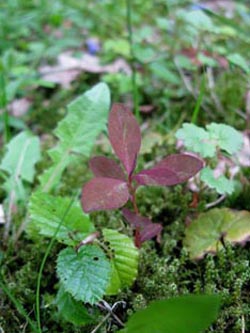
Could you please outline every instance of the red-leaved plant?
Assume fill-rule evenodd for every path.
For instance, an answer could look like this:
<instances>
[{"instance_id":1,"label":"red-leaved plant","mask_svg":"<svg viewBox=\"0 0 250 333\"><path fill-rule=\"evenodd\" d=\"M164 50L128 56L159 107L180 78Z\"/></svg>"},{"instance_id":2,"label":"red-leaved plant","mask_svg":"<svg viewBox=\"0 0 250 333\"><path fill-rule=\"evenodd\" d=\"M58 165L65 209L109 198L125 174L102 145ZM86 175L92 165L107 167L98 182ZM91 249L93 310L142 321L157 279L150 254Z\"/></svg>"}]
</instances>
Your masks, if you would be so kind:
<instances>
[{"instance_id":1,"label":"red-leaved plant","mask_svg":"<svg viewBox=\"0 0 250 333\"><path fill-rule=\"evenodd\" d=\"M134 212L124 208L122 211L123 215L127 221L135 230L135 243L138 248L143 242L157 236L158 240L162 229L162 225L158 223L154 223L147 217L140 216L136 201L136 191L138 187L142 185L153 186L172 186L186 181L197 173L203 166L203 161L195 156L187 154L176 154L170 155L158 163L151 169L143 170L136 174L134 174L137 158L141 144L141 135L139 126L134 116L127 106L120 104L114 104L109 116L108 127L109 139L115 153L121 162L123 167L118 164L112 159L102 156L93 157L90 161L89 165L95 177L85 184L82 191L82 206L84 211L88 213L92 211L117 209L123 206L130 200L133 206Z\"/></svg>"}]
</instances>

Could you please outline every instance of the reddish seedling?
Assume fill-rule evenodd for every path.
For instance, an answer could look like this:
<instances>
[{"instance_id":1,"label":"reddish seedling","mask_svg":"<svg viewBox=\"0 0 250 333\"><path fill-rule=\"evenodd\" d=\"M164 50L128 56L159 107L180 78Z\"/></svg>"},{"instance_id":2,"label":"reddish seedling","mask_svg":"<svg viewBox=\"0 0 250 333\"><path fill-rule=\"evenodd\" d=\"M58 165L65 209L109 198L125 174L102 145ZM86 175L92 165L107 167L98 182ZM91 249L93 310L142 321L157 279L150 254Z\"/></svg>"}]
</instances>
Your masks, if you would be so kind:
<instances>
[{"instance_id":1,"label":"reddish seedling","mask_svg":"<svg viewBox=\"0 0 250 333\"><path fill-rule=\"evenodd\" d=\"M123 215L127 221L135 231L135 243L139 248L143 242L156 236L159 241L162 225L158 223L154 223L147 217L140 216L136 201L136 191L139 186L171 186L182 183L186 181L200 171L204 164L202 160L194 155L186 154L174 154L168 156L158 163L151 169L143 170L136 174L134 174L138 155L141 144L141 135L139 126L134 116L127 106L120 104L114 104L110 113L108 124L109 139L116 155L121 162L121 166L111 159L106 157L101 156L93 157L90 161L89 165L95 177L85 184L82 191L82 206L84 211L88 213L93 211L117 209L123 207L128 201L132 202L134 213L125 207L122 211Z\"/></svg>"}]
</instances>

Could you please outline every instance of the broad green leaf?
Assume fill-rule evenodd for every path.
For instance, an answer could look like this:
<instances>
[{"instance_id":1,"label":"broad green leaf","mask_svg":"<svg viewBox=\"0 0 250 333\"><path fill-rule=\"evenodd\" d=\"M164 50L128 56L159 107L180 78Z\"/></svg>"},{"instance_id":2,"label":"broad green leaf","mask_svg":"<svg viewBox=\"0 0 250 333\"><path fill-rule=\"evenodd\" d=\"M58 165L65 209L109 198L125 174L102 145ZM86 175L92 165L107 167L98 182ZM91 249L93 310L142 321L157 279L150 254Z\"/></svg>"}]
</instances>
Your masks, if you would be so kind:
<instances>
[{"instance_id":1,"label":"broad green leaf","mask_svg":"<svg viewBox=\"0 0 250 333\"><path fill-rule=\"evenodd\" d=\"M241 133L233 128L233 127L223 124L211 123L211 124L206 126L207 129L210 137L210 140L217 146L221 149L224 150L230 154L233 154L238 152L243 144L243 137Z\"/></svg>"},{"instance_id":2,"label":"broad green leaf","mask_svg":"<svg viewBox=\"0 0 250 333\"><path fill-rule=\"evenodd\" d=\"M91 89L68 105L68 114L58 125L55 131L55 134L59 141L56 147L50 150L49 153L53 163L51 167L42 174L40 178L41 186L44 191L50 191L58 182L63 172L67 166L78 159L77 154L87 157L89 156L98 134L105 129L110 105L110 93L106 84L100 83Z\"/></svg>"},{"instance_id":3,"label":"broad green leaf","mask_svg":"<svg viewBox=\"0 0 250 333\"><path fill-rule=\"evenodd\" d=\"M227 178L223 175L216 177L214 176L214 172L210 167L206 167L201 171L200 175L200 179L205 182L208 186L210 188L215 189L217 193L222 194L232 194L234 190L234 181Z\"/></svg>"},{"instance_id":4,"label":"broad green leaf","mask_svg":"<svg viewBox=\"0 0 250 333\"><path fill-rule=\"evenodd\" d=\"M114 230L108 229L104 229L103 232L104 239L108 246L112 254L111 259L112 272L111 277L111 281L105 294L113 295L118 293L122 288L126 287L130 287L133 283L137 275L138 265L138 259L139 253L133 242L129 237L118 232Z\"/></svg>"},{"instance_id":5,"label":"broad green leaf","mask_svg":"<svg viewBox=\"0 0 250 333\"><path fill-rule=\"evenodd\" d=\"M60 317L69 322L75 325L79 326L88 324L94 321L94 318L90 316L90 315L87 310L81 302L77 301L61 286L58 292L56 299L56 304L58 308L58 312Z\"/></svg>"},{"instance_id":6,"label":"broad green leaf","mask_svg":"<svg viewBox=\"0 0 250 333\"><path fill-rule=\"evenodd\" d=\"M196 29L201 30L206 30L212 32L217 32L216 27L213 23L210 17L203 12L201 11L195 10L194 10L187 12L185 10L185 13L184 17L187 23L188 23L196 28Z\"/></svg>"},{"instance_id":7,"label":"broad green leaf","mask_svg":"<svg viewBox=\"0 0 250 333\"><path fill-rule=\"evenodd\" d=\"M250 68L245 58L241 57L243 56L237 53L233 53L235 54L229 54L227 57L230 63L239 67L248 74L250 73Z\"/></svg>"},{"instance_id":8,"label":"broad green leaf","mask_svg":"<svg viewBox=\"0 0 250 333\"><path fill-rule=\"evenodd\" d=\"M32 234L32 229L38 229L41 235L49 237L53 237L63 218L63 222L56 236L56 239L61 242L70 245L75 245L85 238L94 231L94 227L89 219L88 215L84 214L78 202L74 202L70 207L71 200L70 198L56 197L48 194L36 191L31 197L29 205L29 211L31 219L29 224L29 228ZM69 206L69 210L67 210Z\"/></svg>"},{"instance_id":9,"label":"broad green leaf","mask_svg":"<svg viewBox=\"0 0 250 333\"><path fill-rule=\"evenodd\" d=\"M236 243L244 243L250 238L250 213L246 211L235 211L225 208L220 209L216 208L211 210L206 213L203 213L195 220L191 224L186 230L184 242L184 245L188 250L192 259L198 259L203 257L207 252L215 253L223 247L222 240L227 241L233 244Z\"/></svg>"},{"instance_id":10,"label":"broad green leaf","mask_svg":"<svg viewBox=\"0 0 250 333\"><path fill-rule=\"evenodd\" d=\"M126 324L125 328L120 333L200 333L209 327L216 318L218 314L220 303L220 297L215 295L189 295L187 296L183 296L152 302L146 309L139 311L131 316Z\"/></svg>"},{"instance_id":11,"label":"broad green leaf","mask_svg":"<svg viewBox=\"0 0 250 333\"><path fill-rule=\"evenodd\" d=\"M11 140L7 146L7 151L1 163L0 168L3 172L4 171L7 175L6 179L2 186L7 193L12 193L13 195L14 201L25 200L27 194L24 185L24 181L31 183L33 182L35 173L35 164L39 161L40 157L40 146L39 139L28 132L22 132Z\"/></svg>"},{"instance_id":12,"label":"broad green leaf","mask_svg":"<svg viewBox=\"0 0 250 333\"><path fill-rule=\"evenodd\" d=\"M104 295L110 281L111 266L103 251L98 247L94 245L87 245L80 248L81 249L77 252L72 248L67 248L61 251L59 254L57 262L57 272L61 282L67 292L68 292L77 300L92 304L96 303L101 300Z\"/></svg>"},{"instance_id":13,"label":"broad green leaf","mask_svg":"<svg viewBox=\"0 0 250 333\"><path fill-rule=\"evenodd\" d=\"M39 139L28 132L22 132L14 137L7 146L7 152L4 157L0 165L0 169L5 171L11 176L17 179L20 178L25 181L32 183L34 178L35 172L35 164L39 161L40 157L40 146Z\"/></svg>"},{"instance_id":14,"label":"broad green leaf","mask_svg":"<svg viewBox=\"0 0 250 333\"><path fill-rule=\"evenodd\" d=\"M185 123L184 123L182 128L177 131L175 136L179 139L184 141L184 144L187 149L194 152L198 153L203 157L211 157L215 156L216 152L216 148L214 144L209 141L209 135L206 130L193 124Z\"/></svg>"},{"instance_id":15,"label":"broad green leaf","mask_svg":"<svg viewBox=\"0 0 250 333\"><path fill-rule=\"evenodd\" d=\"M211 124L206 126L206 130L197 126L193 124L185 123L181 129L176 132L176 137L184 141L184 144L187 149L200 154L203 157L214 157L216 154L216 149L219 148L222 150L224 150L230 154L233 154L239 151L243 143L243 138L240 132L239 132L232 127L224 124L211 123Z\"/></svg>"}]
</instances>

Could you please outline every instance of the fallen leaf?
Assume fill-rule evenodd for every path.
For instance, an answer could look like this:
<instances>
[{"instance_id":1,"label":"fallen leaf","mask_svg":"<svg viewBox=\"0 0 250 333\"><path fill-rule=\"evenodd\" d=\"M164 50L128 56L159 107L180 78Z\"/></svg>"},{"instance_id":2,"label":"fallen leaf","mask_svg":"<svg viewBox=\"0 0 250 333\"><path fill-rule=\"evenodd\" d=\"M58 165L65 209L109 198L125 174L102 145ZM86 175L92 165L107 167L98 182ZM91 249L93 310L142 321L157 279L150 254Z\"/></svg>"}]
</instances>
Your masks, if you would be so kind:
<instances>
[{"instance_id":1,"label":"fallen leaf","mask_svg":"<svg viewBox=\"0 0 250 333\"><path fill-rule=\"evenodd\" d=\"M125 60L120 58L116 59L113 63L105 65L101 65L99 57L87 53L83 53L81 57L74 57L71 51L67 51L59 55L57 59L57 64L53 66L46 65L39 68L39 71L43 79L47 81L57 83L61 85L66 89L70 88L70 83L74 81L81 72L98 73L114 73L122 71L130 75L131 70L128 64Z\"/></svg>"}]
</instances>

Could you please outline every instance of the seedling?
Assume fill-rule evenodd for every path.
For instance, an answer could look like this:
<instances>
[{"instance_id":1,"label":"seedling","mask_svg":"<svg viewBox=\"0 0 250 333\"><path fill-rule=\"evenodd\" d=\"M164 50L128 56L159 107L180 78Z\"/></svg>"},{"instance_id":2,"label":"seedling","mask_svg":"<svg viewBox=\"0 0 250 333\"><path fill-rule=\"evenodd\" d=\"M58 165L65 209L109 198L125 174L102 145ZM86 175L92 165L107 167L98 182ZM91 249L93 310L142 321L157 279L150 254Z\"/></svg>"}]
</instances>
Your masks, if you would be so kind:
<instances>
[{"instance_id":1,"label":"seedling","mask_svg":"<svg viewBox=\"0 0 250 333\"><path fill-rule=\"evenodd\" d=\"M120 104L114 104L109 116L108 126L109 140L116 155L121 162L121 166L112 159L101 156L93 157L90 161L89 165L95 177L85 184L82 191L82 206L84 211L88 213L93 211L117 209L122 207L129 201L132 203L133 211L126 208L122 210L123 215L135 231L135 243L138 248L143 242L156 236L159 238L162 229L162 225L158 223L153 223L149 218L141 216L136 201L136 192L139 186L171 186L182 183L186 181L203 168L203 161L198 157L188 154L174 154L166 157L150 169L145 170L135 173L137 158L141 144L141 135L139 126L135 118L127 106Z\"/></svg>"},{"instance_id":2,"label":"seedling","mask_svg":"<svg viewBox=\"0 0 250 333\"><path fill-rule=\"evenodd\" d=\"M234 180L227 177L226 173L226 169L223 174L217 175L216 169L212 167L213 164L217 165L223 155L229 158L229 159L234 165L233 156L234 154L238 153L243 143L243 138L242 134L230 126L223 124L212 123L206 126L206 129L197 126L193 124L185 123L182 128L177 131L176 136L177 138L182 140L185 147L192 152L198 153L202 158L206 158L207 167L202 170L200 174L201 180L210 188L215 189L217 193L224 195L233 193L235 184Z\"/></svg>"}]
</instances>

